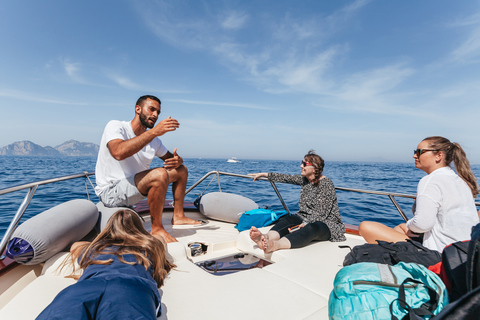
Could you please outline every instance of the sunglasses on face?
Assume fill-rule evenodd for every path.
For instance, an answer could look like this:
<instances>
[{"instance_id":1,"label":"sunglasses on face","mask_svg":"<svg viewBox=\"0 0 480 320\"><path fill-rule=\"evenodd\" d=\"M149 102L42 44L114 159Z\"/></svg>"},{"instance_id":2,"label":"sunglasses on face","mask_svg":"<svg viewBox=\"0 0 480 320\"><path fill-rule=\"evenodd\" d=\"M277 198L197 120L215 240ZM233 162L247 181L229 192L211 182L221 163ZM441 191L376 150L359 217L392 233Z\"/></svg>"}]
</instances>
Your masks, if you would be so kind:
<instances>
[{"instance_id":1,"label":"sunglasses on face","mask_svg":"<svg viewBox=\"0 0 480 320\"><path fill-rule=\"evenodd\" d=\"M305 166L303 167L310 166L315 166L313 164L305 161L302 161L301 164L301 166Z\"/></svg>"},{"instance_id":2,"label":"sunglasses on face","mask_svg":"<svg viewBox=\"0 0 480 320\"><path fill-rule=\"evenodd\" d=\"M419 156L426 152L431 151L438 151L440 150L428 149L417 149L415 150L414 151L414 155L417 155L417 157L421 157Z\"/></svg>"}]
</instances>

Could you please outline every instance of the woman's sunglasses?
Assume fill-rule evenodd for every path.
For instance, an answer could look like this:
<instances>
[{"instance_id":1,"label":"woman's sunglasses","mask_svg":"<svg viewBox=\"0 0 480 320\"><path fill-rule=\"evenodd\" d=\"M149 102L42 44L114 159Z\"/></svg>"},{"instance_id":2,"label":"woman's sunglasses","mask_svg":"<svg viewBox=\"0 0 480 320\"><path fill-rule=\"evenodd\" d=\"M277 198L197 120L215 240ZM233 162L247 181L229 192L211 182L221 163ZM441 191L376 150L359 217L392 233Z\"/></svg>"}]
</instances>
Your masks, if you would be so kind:
<instances>
[{"instance_id":1,"label":"woman's sunglasses","mask_svg":"<svg viewBox=\"0 0 480 320\"><path fill-rule=\"evenodd\" d=\"M440 150L428 149L417 149L415 150L414 151L414 155L417 155L417 157L421 157L419 156L426 152L429 151L438 151Z\"/></svg>"},{"instance_id":2,"label":"woman's sunglasses","mask_svg":"<svg viewBox=\"0 0 480 320\"><path fill-rule=\"evenodd\" d=\"M305 161L302 161L301 164L301 166L305 166L303 167L310 166L315 166L313 164Z\"/></svg>"}]
</instances>

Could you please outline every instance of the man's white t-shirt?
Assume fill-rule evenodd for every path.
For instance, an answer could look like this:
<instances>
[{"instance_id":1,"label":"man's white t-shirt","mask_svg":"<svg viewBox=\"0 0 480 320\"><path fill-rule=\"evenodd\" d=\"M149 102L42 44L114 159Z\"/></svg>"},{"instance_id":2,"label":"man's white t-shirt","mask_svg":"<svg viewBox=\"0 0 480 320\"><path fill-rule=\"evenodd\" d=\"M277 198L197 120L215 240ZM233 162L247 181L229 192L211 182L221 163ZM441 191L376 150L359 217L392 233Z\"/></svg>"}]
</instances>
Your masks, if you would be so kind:
<instances>
[{"instance_id":1,"label":"man's white t-shirt","mask_svg":"<svg viewBox=\"0 0 480 320\"><path fill-rule=\"evenodd\" d=\"M416 210L414 217L407 222L407 226L411 231L419 233L424 233L423 245L430 249L442 252L444 247L454 242L468 240L471 234L471 228L480 222L476 209L472 193L466 182L462 179L449 167L442 167L434 171L421 179L417 187Z\"/></svg>"},{"instance_id":2,"label":"man's white t-shirt","mask_svg":"<svg viewBox=\"0 0 480 320\"><path fill-rule=\"evenodd\" d=\"M97 196L110 184L122 179L133 176L138 173L149 169L151 163L155 156L160 157L164 156L168 151L159 138L155 138L141 150L132 156L120 161L113 158L107 146L108 141L117 139L128 140L136 137L131 125L132 122L112 120L106 126L103 134L101 140L95 172L97 185L95 189Z\"/></svg>"}]
</instances>

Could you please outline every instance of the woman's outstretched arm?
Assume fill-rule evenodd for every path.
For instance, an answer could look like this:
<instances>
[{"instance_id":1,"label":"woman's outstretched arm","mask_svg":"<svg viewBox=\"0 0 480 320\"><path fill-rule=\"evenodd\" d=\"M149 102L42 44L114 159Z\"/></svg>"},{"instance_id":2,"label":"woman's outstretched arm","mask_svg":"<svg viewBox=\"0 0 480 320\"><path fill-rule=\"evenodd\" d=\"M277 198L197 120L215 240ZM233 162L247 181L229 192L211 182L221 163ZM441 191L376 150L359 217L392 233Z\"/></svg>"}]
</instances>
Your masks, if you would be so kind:
<instances>
[{"instance_id":1,"label":"woman's outstretched arm","mask_svg":"<svg viewBox=\"0 0 480 320\"><path fill-rule=\"evenodd\" d=\"M262 177L268 178L268 173L264 172L260 173L256 173L250 174L247 175L255 177L253 179L253 181L254 181L258 180L261 176Z\"/></svg>"}]
</instances>

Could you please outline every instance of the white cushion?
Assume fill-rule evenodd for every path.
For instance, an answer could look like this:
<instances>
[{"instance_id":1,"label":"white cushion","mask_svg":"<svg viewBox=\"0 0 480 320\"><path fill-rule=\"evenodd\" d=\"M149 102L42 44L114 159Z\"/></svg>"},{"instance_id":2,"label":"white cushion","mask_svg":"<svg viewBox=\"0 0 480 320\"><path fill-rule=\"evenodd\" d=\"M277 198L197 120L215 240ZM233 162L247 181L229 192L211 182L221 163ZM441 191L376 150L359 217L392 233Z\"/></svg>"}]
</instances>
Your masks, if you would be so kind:
<instances>
[{"instance_id":1,"label":"white cushion","mask_svg":"<svg viewBox=\"0 0 480 320\"><path fill-rule=\"evenodd\" d=\"M70 255L68 252L60 252L45 262L42 270L41 275L59 276L63 277L66 276L71 275L73 270ZM74 273L77 275L81 275L82 271L79 266L76 259L74 262L76 272Z\"/></svg>"},{"instance_id":2,"label":"white cushion","mask_svg":"<svg viewBox=\"0 0 480 320\"><path fill-rule=\"evenodd\" d=\"M0 311L0 319L19 319L26 320L35 319L53 300L59 292L70 285L74 284L76 281L70 278L59 277L59 276L44 275L39 277L32 282L4 307Z\"/></svg>"}]
</instances>

